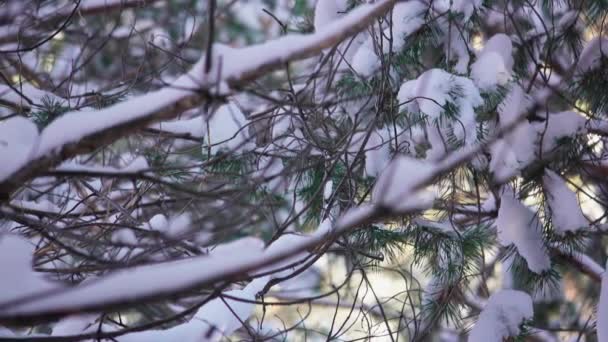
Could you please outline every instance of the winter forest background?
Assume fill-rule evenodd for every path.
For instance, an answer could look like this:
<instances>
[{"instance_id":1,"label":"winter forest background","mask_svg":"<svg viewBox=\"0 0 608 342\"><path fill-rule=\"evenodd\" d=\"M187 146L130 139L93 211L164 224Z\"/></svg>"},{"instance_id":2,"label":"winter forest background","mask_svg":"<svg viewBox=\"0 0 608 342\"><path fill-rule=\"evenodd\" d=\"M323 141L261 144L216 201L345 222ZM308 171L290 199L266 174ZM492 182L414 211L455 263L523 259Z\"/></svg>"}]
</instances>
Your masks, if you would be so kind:
<instances>
[{"instance_id":1,"label":"winter forest background","mask_svg":"<svg viewBox=\"0 0 608 342\"><path fill-rule=\"evenodd\" d=\"M606 0L8 0L0 1L0 341L182 341L608 341L607 211L608 203L608 52Z\"/></svg>"}]
</instances>

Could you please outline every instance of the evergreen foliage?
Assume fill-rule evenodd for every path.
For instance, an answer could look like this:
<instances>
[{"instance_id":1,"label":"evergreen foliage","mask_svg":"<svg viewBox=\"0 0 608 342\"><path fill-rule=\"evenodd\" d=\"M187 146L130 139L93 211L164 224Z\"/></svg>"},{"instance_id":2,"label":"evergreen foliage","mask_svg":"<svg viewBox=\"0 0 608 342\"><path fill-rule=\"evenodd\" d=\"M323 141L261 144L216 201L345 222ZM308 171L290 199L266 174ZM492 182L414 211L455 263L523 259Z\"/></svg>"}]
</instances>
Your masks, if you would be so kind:
<instances>
[{"instance_id":1,"label":"evergreen foliage","mask_svg":"<svg viewBox=\"0 0 608 342\"><path fill-rule=\"evenodd\" d=\"M120 10L110 5L92 12L84 1L23 1L14 17L26 22L12 39L9 31L19 22L0 12L0 49L18 49L2 55L4 88L0 94L0 157L15 167L0 166L0 258L4 236L21 236L33 250L22 258L36 281L60 280L70 289L129 273L132 267L176 265L205 256L211 277L185 285L108 304L96 303L76 316L91 324L65 333L103 340L126 338L139 327L154 326L159 340L168 340L191 328L210 340L362 340L465 341L485 308L505 315L488 329L499 342L578 338L594 342L608 319L596 314L606 258L608 106L608 65L606 31L608 0L584 1L471 0L397 1L363 27L343 19L391 0L298 0L212 1L174 0L135 5L126 0ZM62 329L54 313L41 317L24 313L26 329L13 325L11 302L0 294L0 333L53 334ZM516 305L488 309L492 296L506 290L519 290L534 304L532 316ZM193 87L175 99L139 98L159 88L171 97L181 84ZM66 20L60 35L44 34L59 19ZM178 78L193 67L197 73L189 84ZM241 247L214 258L214 253L233 244ZM303 53L289 54L312 40L319 39ZM333 319L312 307L331 306ZM43 140L60 141L67 140L45 151ZM240 49L276 39L275 45ZM81 125L58 125L72 118ZM278 261L263 258L284 253ZM69 6L81 6L70 16ZM72 130L84 132L72 140Z\"/></svg>"}]
</instances>

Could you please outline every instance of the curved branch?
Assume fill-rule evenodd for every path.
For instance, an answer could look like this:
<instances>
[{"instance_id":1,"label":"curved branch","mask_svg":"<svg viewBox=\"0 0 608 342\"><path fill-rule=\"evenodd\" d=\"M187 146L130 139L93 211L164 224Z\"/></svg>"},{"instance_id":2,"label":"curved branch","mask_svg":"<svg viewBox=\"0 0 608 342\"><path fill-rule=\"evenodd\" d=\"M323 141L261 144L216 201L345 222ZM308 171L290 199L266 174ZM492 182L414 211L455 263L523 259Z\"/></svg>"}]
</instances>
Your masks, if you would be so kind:
<instances>
[{"instance_id":1,"label":"curved branch","mask_svg":"<svg viewBox=\"0 0 608 342\"><path fill-rule=\"evenodd\" d=\"M234 89L238 88L272 71L283 67L286 63L311 57L361 31L393 7L396 0L384 0L371 5L360 6L341 19L329 25L321 31L307 35L289 35L273 41L240 49L229 49L223 54L218 53L220 63L214 63L211 74L220 76L208 77L203 73L204 57L192 69L169 86L98 111L88 112L70 112L52 123L41 132L36 153L16 171L0 180L0 201L9 199L10 195L27 181L54 166L77 155L87 153L111 143L116 140L158 121L174 117L185 111L217 97L215 90L218 86L224 84Z\"/></svg>"}]
</instances>

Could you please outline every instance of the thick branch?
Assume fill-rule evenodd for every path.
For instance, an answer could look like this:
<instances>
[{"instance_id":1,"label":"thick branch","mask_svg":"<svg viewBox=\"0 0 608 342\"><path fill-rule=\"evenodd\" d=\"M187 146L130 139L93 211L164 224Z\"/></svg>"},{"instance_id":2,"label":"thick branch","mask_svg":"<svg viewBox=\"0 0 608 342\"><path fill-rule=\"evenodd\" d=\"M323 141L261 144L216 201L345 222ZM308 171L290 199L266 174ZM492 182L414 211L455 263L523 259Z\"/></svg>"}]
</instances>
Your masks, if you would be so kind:
<instances>
[{"instance_id":1,"label":"thick branch","mask_svg":"<svg viewBox=\"0 0 608 342\"><path fill-rule=\"evenodd\" d=\"M41 132L38 150L31 159L11 175L0 181L0 200L7 200L13 192L30 179L58 164L79 154L88 153L115 141L155 122L171 118L210 99L213 89L224 83L233 88L237 88L274 70L284 67L285 63L311 57L353 35L364 29L389 10L397 0L384 0L372 5L360 6L341 19L321 31L308 35L291 35L259 45L235 50L229 49L224 54L218 53L218 61L209 75L205 75L202 70L203 60L199 61L190 71L168 87L98 111L85 113L81 112L68 113L54 122ZM73 132L84 128L81 132ZM63 135L67 136L59 139Z\"/></svg>"}]
</instances>

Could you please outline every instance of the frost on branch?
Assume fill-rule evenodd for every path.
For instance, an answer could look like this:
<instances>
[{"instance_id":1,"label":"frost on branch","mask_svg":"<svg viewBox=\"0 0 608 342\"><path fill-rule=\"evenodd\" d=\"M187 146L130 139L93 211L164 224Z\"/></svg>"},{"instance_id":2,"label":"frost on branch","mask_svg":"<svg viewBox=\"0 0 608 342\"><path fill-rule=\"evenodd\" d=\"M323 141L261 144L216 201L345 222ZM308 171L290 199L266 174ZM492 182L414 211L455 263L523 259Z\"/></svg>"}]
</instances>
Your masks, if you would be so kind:
<instances>
[{"instance_id":1,"label":"frost on branch","mask_svg":"<svg viewBox=\"0 0 608 342\"><path fill-rule=\"evenodd\" d=\"M469 336L469 342L500 342L509 337L514 337L520 334L520 326L525 320L533 318L533 309L532 300L529 295L521 291L509 290L502 290L493 294L489 299L478 319Z\"/></svg>"}]
</instances>

